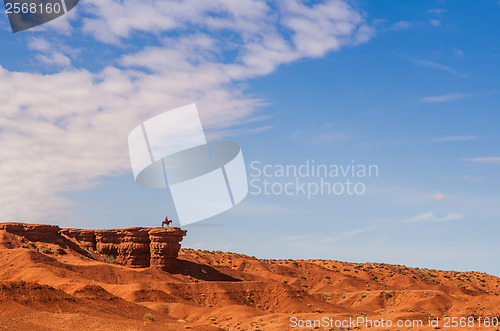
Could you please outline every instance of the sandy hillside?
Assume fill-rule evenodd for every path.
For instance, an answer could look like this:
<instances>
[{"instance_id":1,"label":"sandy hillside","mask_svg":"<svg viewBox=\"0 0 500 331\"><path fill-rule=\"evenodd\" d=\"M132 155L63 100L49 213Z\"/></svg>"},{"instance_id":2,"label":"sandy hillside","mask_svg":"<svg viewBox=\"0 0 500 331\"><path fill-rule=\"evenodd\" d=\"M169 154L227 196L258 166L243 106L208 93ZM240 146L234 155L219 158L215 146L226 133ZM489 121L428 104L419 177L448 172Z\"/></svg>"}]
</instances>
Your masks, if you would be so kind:
<instances>
[{"instance_id":1,"label":"sandy hillside","mask_svg":"<svg viewBox=\"0 0 500 331\"><path fill-rule=\"evenodd\" d=\"M319 330L342 330L353 329L353 320L360 321L359 329L367 329L364 322L378 323L370 330L429 330L428 322L438 317L440 329L458 330L500 329L500 279L483 273L428 270L374 263L356 264L325 260L262 260L239 254L181 249L177 266L168 272L153 268L132 268L106 262L101 255L83 250L75 239L65 238L67 244L61 244L61 238L47 239L35 241L0 230L0 329L11 330L276 330L300 329L291 326L305 325L304 330L314 329L314 320ZM400 319L417 326L407 328L380 324L381 319L395 323ZM498 328L484 328L484 322L498 324ZM466 327L453 327L453 321Z\"/></svg>"}]
</instances>

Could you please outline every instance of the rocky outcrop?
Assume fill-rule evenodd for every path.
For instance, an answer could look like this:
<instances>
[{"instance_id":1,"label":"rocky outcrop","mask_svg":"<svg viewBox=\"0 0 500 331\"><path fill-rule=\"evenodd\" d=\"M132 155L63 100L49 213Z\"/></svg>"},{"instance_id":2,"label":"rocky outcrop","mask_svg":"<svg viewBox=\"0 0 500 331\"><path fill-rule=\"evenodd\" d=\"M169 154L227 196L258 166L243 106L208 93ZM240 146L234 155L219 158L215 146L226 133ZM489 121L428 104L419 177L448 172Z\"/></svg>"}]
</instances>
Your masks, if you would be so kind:
<instances>
[{"instance_id":1,"label":"rocky outcrop","mask_svg":"<svg viewBox=\"0 0 500 331\"><path fill-rule=\"evenodd\" d=\"M97 253L115 257L118 263L132 267L150 267L150 242L148 233L150 229L138 227L119 230L95 230L96 246Z\"/></svg>"},{"instance_id":2,"label":"rocky outcrop","mask_svg":"<svg viewBox=\"0 0 500 331\"><path fill-rule=\"evenodd\" d=\"M87 250L95 250L96 248L96 241L95 230L91 230L77 229L70 228L66 229L61 229L60 232L62 234L75 239L78 241L81 247Z\"/></svg>"},{"instance_id":3,"label":"rocky outcrop","mask_svg":"<svg viewBox=\"0 0 500 331\"><path fill-rule=\"evenodd\" d=\"M68 228L62 229L57 226L16 223L0 223L0 229L25 238L29 241L62 244L66 241L73 240L83 249L101 255L115 258L117 263L127 266L137 268L154 267L167 270L175 264L180 247L180 243L186 234L186 230L175 227L150 228L138 227L119 229L92 230Z\"/></svg>"},{"instance_id":4,"label":"rocky outcrop","mask_svg":"<svg viewBox=\"0 0 500 331\"><path fill-rule=\"evenodd\" d=\"M5 231L25 238L31 241L43 241L43 242L56 240L55 244L56 243L62 243L64 238L57 238L60 230L58 226L54 225L36 224L14 223L0 223L0 230L5 230Z\"/></svg>"},{"instance_id":5,"label":"rocky outcrop","mask_svg":"<svg viewBox=\"0 0 500 331\"><path fill-rule=\"evenodd\" d=\"M177 258L178 253L181 247L180 243L185 235L186 231L174 227L168 228L157 228L149 230L150 248L150 265L159 268L166 269L170 268Z\"/></svg>"}]
</instances>

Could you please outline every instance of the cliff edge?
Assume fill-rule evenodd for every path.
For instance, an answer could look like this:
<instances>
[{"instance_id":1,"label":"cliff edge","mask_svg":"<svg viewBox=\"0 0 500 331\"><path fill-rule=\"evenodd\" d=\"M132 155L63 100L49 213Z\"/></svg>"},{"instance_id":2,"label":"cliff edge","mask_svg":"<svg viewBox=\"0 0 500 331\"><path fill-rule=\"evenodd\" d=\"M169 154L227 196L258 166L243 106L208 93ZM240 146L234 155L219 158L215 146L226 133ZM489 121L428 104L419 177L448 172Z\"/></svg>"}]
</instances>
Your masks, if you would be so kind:
<instances>
[{"instance_id":1,"label":"cliff edge","mask_svg":"<svg viewBox=\"0 0 500 331\"><path fill-rule=\"evenodd\" d=\"M141 268L154 267L166 270L174 266L181 246L180 244L187 231L176 227L161 227L155 228L137 227L121 229L113 229L93 230L69 228L60 228L54 225L15 223L0 223L0 230L5 231L0 243L9 249L13 246L42 249L48 252L58 254L66 254L68 248L73 250L90 258L102 259L133 268ZM45 244L44 246L36 245L35 242Z\"/></svg>"}]
</instances>

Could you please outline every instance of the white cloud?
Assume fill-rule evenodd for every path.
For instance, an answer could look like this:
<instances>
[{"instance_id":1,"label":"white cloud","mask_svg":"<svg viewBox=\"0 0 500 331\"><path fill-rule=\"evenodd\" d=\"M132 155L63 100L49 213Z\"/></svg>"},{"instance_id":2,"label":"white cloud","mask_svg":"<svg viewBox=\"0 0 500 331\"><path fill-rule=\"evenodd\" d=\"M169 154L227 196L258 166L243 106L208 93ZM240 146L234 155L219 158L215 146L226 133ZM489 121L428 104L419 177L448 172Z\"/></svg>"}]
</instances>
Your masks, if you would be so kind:
<instances>
[{"instance_id":1,"label":"white cloud","mask_svg":"<svg viewBox=\"0 0 500 331\"><path fill-rule=\"evenodd\" d=\"M161 112L197 100L201 114L209 128L225 127L238 123L252 114L255 104L252 99L241 97L238 93L207 82L179 88L176 75L170 78L165 76L140 74L110 67L95 75L85 70L70 71L47 75L12 72L0 68L0 99L2 103L0 142L0 202L4 219L17 220L30 218L34 220L59 212L55 209L68 204L67 200L61 198L59 192L87 189L98 183L100 177L126 173L130 167L126 142L129 131L144 119Z\"/></svg>"},{"instance_id":2,"label":"white cloud","mask_svg":"<svg viewBox=\"0 0 500 331\"><path fill-rule=\"evenodd\" d=\"M69 67L71 66L71 62L70 58L61 53L57 52L53 52L49 56L41 54L36 55L36 59L45 64L48 65L60 67Z\"/></svg>"},{"instance_id":3,"label":"white cloud","mask_svg":"<svg viewBox=\"0 0 500 331\"><path fill-rule=\"evenodd\" d=\"M433 19L434 20L430 20L430 24L434 26L440 26L441 24L441 22L439 20Z\"/></svg>"},{"instance_id":4,"label":"white cloud","mask_svg":"<svg viewBox=\"0 0 500 331\"><path fill-rule=\"evenodd\" d=\"M0 101L2 108L0 123L0 201L3 219L39 221L63 217L62 210L72 202L60 196L63 192L88 189L99 183L102 177L130 172L127 143L127 136L131 129L146 118L185 104L196 102L205 128L216 134L247 133L269 129L269 125L261 125L254 129L235 129L231 127L263 118L255 111L264 101L245 95L235 82L270 73L282 64L306 57L318 57L346 45L353 45L368 40L373 33L356 10L341 1L329 1L309 7L292 0L280 2L278 12L270 14L271 8L262 0L216 1L189 0L178 2L123 0L90 0L80 5L82 11L93 16L83 19L83 30L103 42L125 45L124 41L135 32L147 33L160 42L159 46L150 45L108 63L104 69L96 72L71 67L71 58L78 54L62 42L33 38L28 45L39 60L65 69L54 74L44 74L10 71L0 67ZM274 207L260 212L283 213L282 209ZM161 33L175 31L176 37L158 37ZM232 58L226 58L226 50L231 50Z\"/></svg>"},{"instance_id":5,"label":"white cloud","mask_svg":"<svg viewBox=\"0 0 500 331\"><path fill-rule=\"evenodd\" d=\"M28 46L29 49L37 51L43 51L43 52L52 50L51 49L51 45L46 39L40 38L33 38L33 39L29 41Z\"/></svg>"},{"instance_id":6,"label":"white cloud","mask_svg":"<svg viewBox=\"0 0 500 331\"><path fill-rule=\"evenodd\" d=\"M456 49L453 49L455 56L460 57L462 57L466 54L460 49L454 48Z\"/></svg>"},{"instance_id":7,"label":"white cloud","mask_svg":"<svg viewBox=\"0 0 500 331\"><path fill-rule=\"evenodd\" d=\"M334 50L338 50L340 47L353 42L352 38L354 33L354 41L364 42L371 37L373 33L372 29L363 24L363 19L361 15L346 3L339 1L331 1L319 4L309 7L298 1L292 0L285 2L283 7L285 14L282 19L284 26L290 28L293 32L292 40L296 49L302 56L315 57L323 56L327 51Z\"/></svg>"},{"instance_id":8,"label":"white cloud","mask_svg":"<svg viewBox=\"0 0 500 331\"><path fill-rule=\"evenodd\" d=\"M71 60L69 56L76 56L79 52L79 51L58 42L50 42L43 38L32 38L28 43L28 49L39 52L35 57L38 61L46 65L64 68L69 68L72 64Z\"/></svg>"},{"instance_id":9,"label":"white cloud","mask_svg":"<svg viewBox=\"0 0 500 331\"><path fill-rule=\"evenodd\" d=\"M423 103L435 103L444 102L457 99L469 97L473 95L474 94L468 93L450 93L448 94L441 95L435 96L422 97L418 100Z\"/></svg>"}]
</instances>

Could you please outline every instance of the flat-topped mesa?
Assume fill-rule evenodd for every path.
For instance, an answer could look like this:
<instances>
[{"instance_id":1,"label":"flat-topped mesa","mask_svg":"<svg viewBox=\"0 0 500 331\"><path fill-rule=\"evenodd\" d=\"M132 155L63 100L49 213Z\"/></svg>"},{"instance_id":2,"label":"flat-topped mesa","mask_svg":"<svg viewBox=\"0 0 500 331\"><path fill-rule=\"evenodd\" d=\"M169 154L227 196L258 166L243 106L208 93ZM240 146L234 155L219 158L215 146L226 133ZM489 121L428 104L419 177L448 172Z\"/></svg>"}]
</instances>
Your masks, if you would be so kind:
<instances>
[{"instance_id":1,"label":"flat-topped mesa","mask_svg":"<svg viewBox=\"0 0 500 331\"><path fill-rule=\"evenodd\" d=\"M83 246L100 254L114 257L118 263L127 266L137 268L143 268L151 266L167 270L174 265L181 246L180 242L186 234L186 230L175 227L150 228L134 227L135 228L117 229L94 230L62 229L61 232L67 236L75 239Z\"/></svg>"},{"instance_id":2,"label":"flat-topped mesa","mask_svg":"<svg viewBox=\"0 0 500 331\"><path fill-rule=\"evenodd\" d=\"M0 229L25 238L31 241L38 241L63 245L70 238L76 241L81 248L96 253L114 257L119 264L136 268L154 267L167 270L175 264L181 246L180 244L187 231L176 227L165 227L151 228L137 227L121 229L113 229L93 230L69 228L59 228L59 226L16 223L0 223Z\"/></svg>"},{"instance_id":3,"label":"flat-topped mesa","mask_svg":"<svg viewBox=\"0 0 500 331\"><path fill-rule=\"evenodd\" d=\"M5 231L25 238L31 241L56 241L53 243L61 243L65 240L58 235L61 229L55 225L37 224L15 223L0 223L0 230L5 230Z\"/></svg>"}]
</instances>

